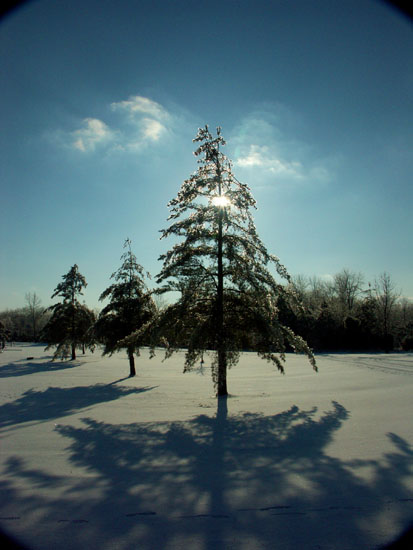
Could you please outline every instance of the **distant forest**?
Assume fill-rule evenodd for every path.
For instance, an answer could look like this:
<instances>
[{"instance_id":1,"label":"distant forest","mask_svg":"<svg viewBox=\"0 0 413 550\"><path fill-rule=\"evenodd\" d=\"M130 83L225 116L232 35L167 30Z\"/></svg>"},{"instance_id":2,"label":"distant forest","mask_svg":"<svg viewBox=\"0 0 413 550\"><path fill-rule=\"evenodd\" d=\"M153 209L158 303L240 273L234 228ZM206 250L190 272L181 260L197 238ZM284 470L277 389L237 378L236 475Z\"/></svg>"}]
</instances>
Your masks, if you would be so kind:
<instances>
[{"instance_id":1,"label":"distant forest","mask_svg":"<svg viewBox=\"0 0 413 550\"><path fill-rule=\"evenodd\" d=\"M365 279L362 274L343 269L328 282L318 277L307 277L299 275L292 278L290 285L303 304L301 311L294 311L280 300L277 304L280 319L296 333L304 338L315 352L336 351L413 351L413 302L401 296L389 274L383 273L372 283L365 284ZM42 342L43 332L52 314L51 310L42 306L41 301L35 293L27 293L26 298L26 307L0 311L0 329L3 341L14 342ZM162 309L165 305L162 299L155 298L156 307ZM90 318L90 323L98 317L99 311L95 310ZM247 344L244 351L249 351Z\"/></svg>"}]
</instances>

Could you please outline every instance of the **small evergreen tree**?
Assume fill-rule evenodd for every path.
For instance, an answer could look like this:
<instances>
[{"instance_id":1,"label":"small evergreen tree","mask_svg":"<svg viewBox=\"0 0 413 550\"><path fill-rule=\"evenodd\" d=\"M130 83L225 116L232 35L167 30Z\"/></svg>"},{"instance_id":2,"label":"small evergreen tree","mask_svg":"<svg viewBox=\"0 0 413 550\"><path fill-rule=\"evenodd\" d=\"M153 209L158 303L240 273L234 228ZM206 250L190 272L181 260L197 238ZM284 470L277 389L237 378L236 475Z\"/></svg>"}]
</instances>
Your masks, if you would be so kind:
<instances>
[{"instance_id":1,"label":"small evergreen tree","mask_svg":"<svg viewBox=\"0 0 413 550\"><path fill-rule=\"evenodd\" d=\"M78 296L83 294L82 290L87 284L84 276L80 273L76 264L63 277L63 281L57 285L51 298L61 297L62 301L50 307L49 310L52 311L52 315L43 330L43 337L48 343L47 349L54 345L56 346L56 350L54 354L54 358L60 357L64 358L70 355L72 360L76 360L76 346L83 344L86 340L86 333L93 326L94 318L94 314L84 305L79 303Z\"/></svg>"},{"instance_id":2,"label":"small evergreen tree","mask_svg":"<svg viewBox=\"0 0 413 550\"><path fill-rule=\"evenodd\" d=\"M122 265L118 270L110 276L116 281L102 293L99 300L109 299L109 303L104 307L100 314L95 327L97 337L104 345L103 354L112 354L121 349L126 349L129 361L131 377L136 375L134 354L139 355L139 348L145 343L142 339L136 338L132 341L126 341L127 337L134 333L151 320L155 312L156 308L146 284L144 270L137 260L131 249L131 241L127 238L124 244L126 251L121 257Z\"/></svg>"},{"instance_id":3,"label":"small evergreen tree","mask_svg":"<svg viewBox=\"0 0 413 550\"><path fill-rule=\"evenodd\" d=\"M225 143L219 127L214 138L207 127L199 130L194 142L200 143L195 155L200 158L198 170L183 183L177 197L169 202L171 226L162 231L162 238L173 236L182 239L160 258L164 265L156 280L163 284L162 291L179 291L180 299L157 318L157 334L165 338L168 346L167 356L181 346L187 347L185 370L191 369L207 349L214 350L212 373L218 396L227 396L227 367L237 363L240 351L246 346L277 366L280 372L284 372L285 353L287 349L305 353L316 371L315 358L305 341L279 321L277 303L281 299L293 309L299 309L300 305L291 286L277 283L268 267L271 263L280 277L289 282L289 274L276 257L268 253L257 233L250 210L257 206L248 186L238 181L233 174L231 163L220 149Z\"/></svg>"},{"instance_id":4,"label":"small evergreen tree","mask_svg":"<svg viewBox=\"0 0 413 550\"><path fill-rule=\"evenodd\" d=\"M0 321L0 352L5 348L6 342L10 337L10 332L2 321Z\"/></svg>"}]
</instances>

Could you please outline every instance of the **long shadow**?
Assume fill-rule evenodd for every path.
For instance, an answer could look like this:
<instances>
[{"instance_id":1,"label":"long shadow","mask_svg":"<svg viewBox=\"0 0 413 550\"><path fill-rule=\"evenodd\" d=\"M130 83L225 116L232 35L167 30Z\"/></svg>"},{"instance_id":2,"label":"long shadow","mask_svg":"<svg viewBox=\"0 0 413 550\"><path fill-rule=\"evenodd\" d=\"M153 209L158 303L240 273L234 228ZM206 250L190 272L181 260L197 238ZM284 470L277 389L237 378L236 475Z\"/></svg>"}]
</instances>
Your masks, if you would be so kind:
<instances>
[{"instance_id":1,"label":"long shadow","mask_svg":"<svg viewBox=\"0 0 413 550\"><path fill-rule=\"evenodd\" d=\"M66 361L56 362L52 362L50 356L45 356L44 360L48 358L49 362L39 362L39 358L34 361L29 361L26 359L20 360L1 366L0 367L0 378L16 377L39 373L42 372L53 372L65 369L72 369L80 366L80 362L72 362Z\"/></svg>"},{"instance_id":2,"label":"long shadow","mask_svg":"<svg viewBox=\"0 0 413 550\"><path fill-rule=\"evenodd\" d=\"M406 526L413 513L412 496L407 482L411 477L412 449L407 441L395 434L387 434L395 450L374 461L345 461L329 455L327 447L349 416L349 411L334 401L331 410L320 413L316 408L301 410L296 406L272 416L248 413L234 416L228 415L228 400L219 398L216 417L200 415L187 422L137 423L117 425L84 418L83 427L59 426L56 431L72 442L68 448L71 463L87 471L89 476L67 489L66 477L29 469L23 460L12 456L8 461L1 489L4 502L13 503L21 516L33 517L40 510L48 520L43 527L36 524L38 545L55 531L55 537L65 537L65 548L92 547L132 547L147 550L154 548L201 548L205 550L226 550L230 548L288 549L305 548L373 548L373 529L382 516L389 513L395 525ZM21 480L43 488L64 490L64 500L18 493ZM360 474L367 466L372 473L368 479ZM74 531L72 525L82 521L82 530Z\"/></svg>"},{"instance_id":3,"label":"long shadow","mask_svg":"<svg viewBox=\"0 0 413 550\"><path fill-rule=\"evenodd\" d=\"M107 386L111 386L120 382L122 382L131 378L130 374L129 376L126 376L116 380L112 382L107 384Z\"/></svg>"},{"instance_id":4,"label":"long shadow","mask_svg":"<svg viewBox=\"0 0 413 550\"><path fill-rule=\"evenodd\" d=\"M68 388L51 387L43 391L29 390L25 392L17 400L0 406L0 428L12 426L26 422L45 421L72 414L97 404L112 401L131 394L137 394L155 389L152 386L138 388L113 385L121 379L109 384L96 384L92 386L83 386Z\"/></svg>"}]
</instances>

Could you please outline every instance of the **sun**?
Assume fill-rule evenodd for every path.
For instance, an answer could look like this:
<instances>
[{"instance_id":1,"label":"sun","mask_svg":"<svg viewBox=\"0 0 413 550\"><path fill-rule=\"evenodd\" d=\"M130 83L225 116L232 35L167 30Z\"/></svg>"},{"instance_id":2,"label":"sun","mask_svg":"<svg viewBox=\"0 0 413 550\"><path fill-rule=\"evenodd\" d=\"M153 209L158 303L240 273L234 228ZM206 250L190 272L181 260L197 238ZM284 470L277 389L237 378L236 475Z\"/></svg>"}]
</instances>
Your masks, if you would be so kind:
<instances>
[{"instance_id":1,"label":"sun","mask_svg":"<svg viewBox=\"0 0 413 550\"><path fill-rule=\"evenodd\" d=\"M212 204L216 205L215 206L224 208L230 205L231 204L229 198L224 195L219 195L221 196L216 196L212 198Z\"/></svg>"}]
</instances>

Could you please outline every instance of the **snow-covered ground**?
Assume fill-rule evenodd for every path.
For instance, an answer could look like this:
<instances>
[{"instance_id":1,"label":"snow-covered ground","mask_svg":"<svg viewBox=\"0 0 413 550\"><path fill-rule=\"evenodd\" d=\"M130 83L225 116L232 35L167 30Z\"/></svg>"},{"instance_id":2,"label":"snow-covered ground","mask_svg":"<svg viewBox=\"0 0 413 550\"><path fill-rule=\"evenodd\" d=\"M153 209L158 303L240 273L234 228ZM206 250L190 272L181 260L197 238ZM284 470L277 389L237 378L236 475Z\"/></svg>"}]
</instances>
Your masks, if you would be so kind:
<instances>
[{"instance_id":1,"label":"snow-covered ground","mask_svg":"<svg viewBox=\"0 0 413 550\"><path fill-rule=\"evenodd\" d=\"M285 377L252 354L243 354L238 365L229 371L229 399L215 399L209 372L183 374L183 353L162 363L162 353L150 361L145 351L137 361L137 377L129 379L126 354L103 359L99 353L80 355L76 362L53 362L42 346L15 345L0 354L0 388L1 467L0 527L34 549L241 550L270 549L373 549L396 537L413 519L413 354L339 354L318 356L319 374L314 373L304 357L288 355Z\"/></svg>"}]
</instances>

